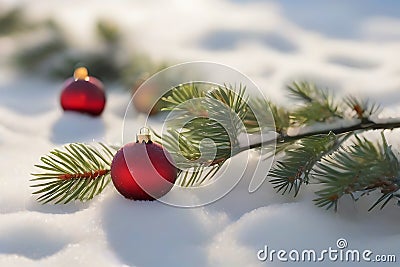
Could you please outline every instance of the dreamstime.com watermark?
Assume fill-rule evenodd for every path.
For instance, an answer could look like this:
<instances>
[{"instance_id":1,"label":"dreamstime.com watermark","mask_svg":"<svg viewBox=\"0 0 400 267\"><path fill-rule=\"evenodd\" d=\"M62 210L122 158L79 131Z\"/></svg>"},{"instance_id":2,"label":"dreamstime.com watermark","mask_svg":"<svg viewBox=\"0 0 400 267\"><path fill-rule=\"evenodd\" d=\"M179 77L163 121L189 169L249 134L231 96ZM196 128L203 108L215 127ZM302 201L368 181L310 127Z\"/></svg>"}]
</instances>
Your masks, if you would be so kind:
<instances>
[{"instance_id":1,"label":"dreamstime.com watermark","mask_svg":"<svg viewBox=\"0 0 400 267\"><path fill-rule=\"evenodd\" d=\"M330 247L318 250L316 249L307 249L299 250L295 249L287 250L280 249L280 250L271 249L266 245L257 252L257 259L263 262L267 261L272 262L325 262L329 261L334 262L361 262L384 263L391 263L396 262L396 255L392 254L376 254L371 250L367 249L363 250L355 249L349 249L347 240L343 238L339 238L336 242L336 247Z\"/></svg>"}]
</instances>

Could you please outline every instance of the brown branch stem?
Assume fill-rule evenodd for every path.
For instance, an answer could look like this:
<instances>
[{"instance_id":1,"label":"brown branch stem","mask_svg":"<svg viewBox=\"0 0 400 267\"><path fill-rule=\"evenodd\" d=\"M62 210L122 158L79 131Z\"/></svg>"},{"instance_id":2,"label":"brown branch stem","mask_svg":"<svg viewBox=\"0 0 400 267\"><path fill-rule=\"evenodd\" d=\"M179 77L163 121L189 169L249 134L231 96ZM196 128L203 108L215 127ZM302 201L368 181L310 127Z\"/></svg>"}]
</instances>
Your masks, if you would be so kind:
<instances>
[{"instance_id":1,"label":"brown branch stem","mask_svg":"<svg viewBox=\"0 0 400 267\"><path fill-rule=\"evenodd\" d=\"M300 139L320 134L327 134L331 132L337 135L357 131L363 131L385 129L389 129L391 130L395 128L400 128L400 118L399 121L385 122L380 123L378 122L374 122L369 120L347 127L327 129L307 132L296 135L290 135L284 134L278 135L278 137L274 139L270 139L262 142L255 143L245 147L241 147L237 150L235 154L251 149L258 148L263 146L272 145L276 143L284 143L292 141L300 140Z\"/></svg>"},{"instance_id":2,"label":"brown branch stem","mask_svg":"<svg viewBox=\"0 0 400 267\"><path fill-rule=\"evenodd\" d=\"M109 173L111 171L108 169L104 169L102 170L98 170L89 172L72 174L63 174L58 176L58 179L64 180L79 179L95 179L100 176L103 176Z\"/></svg>"}]
</instances>

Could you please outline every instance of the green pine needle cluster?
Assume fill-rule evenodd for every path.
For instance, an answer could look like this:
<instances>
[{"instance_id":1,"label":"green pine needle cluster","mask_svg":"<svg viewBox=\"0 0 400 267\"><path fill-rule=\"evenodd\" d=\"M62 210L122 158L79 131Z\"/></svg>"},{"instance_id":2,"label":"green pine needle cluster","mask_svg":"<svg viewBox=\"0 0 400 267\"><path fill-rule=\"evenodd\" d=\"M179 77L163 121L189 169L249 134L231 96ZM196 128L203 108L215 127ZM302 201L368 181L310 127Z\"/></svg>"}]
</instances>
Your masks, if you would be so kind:
<instances>
[{"instance_id":1,"label":"green pine needle cluster","mask_svg":"<svg viewBox=\"0 0 400 267\"><path fill-rule=\"evenodd\" d=\"M293 85L287 87L290 93L291 93L293 98L300 100L303 103L298 108L291 112L289 116L293 123L295 123L299 125L310 124L317 122L326 122L335 117L342 118L343 114L339 108L339 106L334 100L332 96L327 92L323 90L319 89L313 84L303 82L299 83L293 83Z\"/></svg>"},{"instance_id":2,"label":"green pine needle cluster","mask_svg":"<svg viewBox=\"0 0 400 267\"><path fill-rule=\"evenodd\" d=\"M190 186L199 185L205 182L210 178L213 177L226 160L232 157L239 145L237 138L240 133L246 131L243 122L247 114L247 97L245 97L245 88L241 87L237 90L233 90L233 86L218 86L211 84L197 83L199 84L191 83L178 86L174 88L162 100L167 104L163 111L172 111L171 116L166 120L167 133L161 136L156 134L158 141L162 143L171 154L180 170L180 177L177 182L180 186Z\"/></svg>"},{"instance_id":3,"label":"green pine needle cluster","mask_svg":"<svg viewBox=\"0 0 400 267\"><path fill-rule=\"evenodd\" d=\"M372 103L368 100L361 100L353 96L350 96L344 99L344 103L353 110L352 114L353 118L357 118L362 120L366 122L371 115L379 113L380 109L380 105L376 104L377 103Z\"/></svg>"},{"instance_id":4,"label":"green pine needle cluster","mask_svg":"<svg viewBox=\"0 0 400 267\"><path fill-rule=\"evenodd\" d=\"M79 143L66 145L63 150L57 149L50 152L50 154L41 158L41 164L34 166L45 172L31 174L35 177L30 181L34 183L30 186L36 189L33 194L39 195L38 201L44 203L52 202L55 203L68 203L74 200L86 201L101 193L111 181L110 176L110 167L112 159L116 150L101 143L97 146Z\"/></svg>"},{"instance_id":5,"label":"green pine needle cluster","mask_svg":"<svg viewBox=\"0 0 400 267\"><path fill-rule=\"evenodd\" d=\"M319 196L315 201L318 206L334 207L336 210L339 198L348 193L353 199L357 200L356 194L362 196L374 190L380 190L382 196L371 206L370 210L382 203L381 208L383 208L391 199L395 198L399 199L399 195L397 192L400 188L400 167L399 160L396 156L394 151L388 144L382 131L382 141L377 143L371 141L364 137L355 136L355 139L350 146L342 147L334 153L324 158L316 167L313 171L313 175L323 188L315 193Z\"/></svg>"},{"instance_id":6,"label":"green pine needle cluster","mask_svg":"<svg viewBox=\"0 0 400 267\"><path fill-rule=\"evenodd\" d=\"M301 139L291 144L284 150L285 154L283 158L275 163L269 175L272 179L270 181L279 192L285 193L290 192L294 189L294 195L296 196L300 190L300 186L304 183L309 183L310 177L310 173L315 164L326 154L330 152L337 147L339 140L332 132L326 135L317 135Z\"/></svg>"}]
</instances>

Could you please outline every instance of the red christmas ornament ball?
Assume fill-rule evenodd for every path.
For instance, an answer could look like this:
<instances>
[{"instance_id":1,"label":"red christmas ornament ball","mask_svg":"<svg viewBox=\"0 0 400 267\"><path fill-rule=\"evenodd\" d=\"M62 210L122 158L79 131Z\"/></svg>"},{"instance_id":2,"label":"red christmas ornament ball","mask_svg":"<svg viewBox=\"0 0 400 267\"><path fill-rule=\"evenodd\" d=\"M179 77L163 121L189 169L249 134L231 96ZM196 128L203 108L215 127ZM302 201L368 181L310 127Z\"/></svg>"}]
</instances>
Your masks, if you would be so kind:
<instances>
[{"instance_id":1,"label":"red christmas ornament ball","mask_svg":"<svg viewBox=\"0 0 400 267\"><path fill-rule=\"evenodd\" d=\"M113 159L111 167L111 175L113 183L118 192L126 198L136 200L154 200L160 198L170 191L177 177L177 169L172 163L172 158L168 152L160 145L149 140L148 136L144 141L138 134L138 142L134 143L130 143L122 147L116 154Z\"/></svg>"},{"instance_id":2,"label":"red christmas ornament ball","mask_svg":"<svg viewBox=\"0 0 400 267\"><path fill-rule=\"evenodd\" d=\"M144 86L146 87L141 87L139 91L138 88L134 91L133 98L133 104L135 108L139 113L143 113L152 116L157 114L161 111L162 105L159 98L160 98L160 94L159 89L153 86Z\"/></svg>"},{"instance_id":3,"label":"red christmas ornament ball","mask_svg":"<svg viewBox=\"0 0 400 267\"><path fill-rule=\"evenodd\" d=\"M74 111L82 113L86 113L91 115L96 116L100 115L103 111L105 106L106 101L106 97L104 91L104 87L101 81L95 78L88 75L86 68L79 68L75 70L74 77L69 79L65 82L64 88L61 94L60 100L63 110L68 111Z\"/></svg>"}]
</instances>

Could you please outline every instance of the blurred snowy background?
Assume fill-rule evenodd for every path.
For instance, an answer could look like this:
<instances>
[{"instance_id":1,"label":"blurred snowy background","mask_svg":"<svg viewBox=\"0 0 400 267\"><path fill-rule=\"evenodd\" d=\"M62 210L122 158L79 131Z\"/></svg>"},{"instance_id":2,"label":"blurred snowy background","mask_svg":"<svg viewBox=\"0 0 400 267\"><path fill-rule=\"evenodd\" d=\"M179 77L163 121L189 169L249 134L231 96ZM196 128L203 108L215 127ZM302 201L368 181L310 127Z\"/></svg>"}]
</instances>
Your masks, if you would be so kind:
<instances>
[{"instance_id":1,"label":"blurred snowy background","mask_svg":"<svg viewBox=\"0 0 400 267\"><path fill-rule=\"evenodd\" d=\"M400 58L400 2L395 0L281 1L200 0L188 1L75 1L7 1L0 1L0 266L261 266L276 266L277 262L267 264L258 262L256 252L266 244L275 249L308 248L323 249L335 245L337 238L345 237L351 248L370 249L377 253L399 254L399 209L393 204L382 211L365 212L371 203L367 200L354 204L349 200L342 201L337 214L312 206L313 192L305 188L297 199L280 196L266 182L254 195L247 192L246 178L226 197L212 205L194 209L173 208L159 203L133 202L123 199L111 186L99 197L87 204L76 203L63 206L37 205L29 187L30 173L41 155L67 142L90 141L121 143L122 123L125 109L130 99L130 90L136 83L164 66L195 60L204 60L227 64L246 74L273 100L284 103L285 85L293 80L306 79L342 94L351 94L368 97L382 103L388 114L399 116ZM58 100L63 81L71 75L76 64L86 64L93 75L103 79L107 88L108 102L103 117L95 118L62 112ZM130 119L139 128L145 120L142 115L132 113ZM240 155L233 159L241 169ZM396 131L389 135L389 140L396 140ZM398 266L388 263L383 266Z\"/></svg>"}]
</instances>

